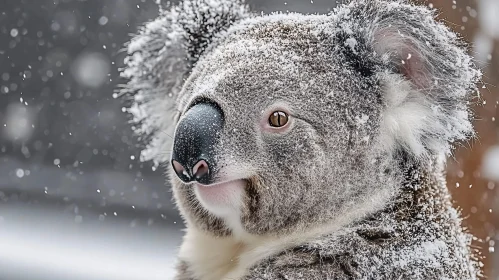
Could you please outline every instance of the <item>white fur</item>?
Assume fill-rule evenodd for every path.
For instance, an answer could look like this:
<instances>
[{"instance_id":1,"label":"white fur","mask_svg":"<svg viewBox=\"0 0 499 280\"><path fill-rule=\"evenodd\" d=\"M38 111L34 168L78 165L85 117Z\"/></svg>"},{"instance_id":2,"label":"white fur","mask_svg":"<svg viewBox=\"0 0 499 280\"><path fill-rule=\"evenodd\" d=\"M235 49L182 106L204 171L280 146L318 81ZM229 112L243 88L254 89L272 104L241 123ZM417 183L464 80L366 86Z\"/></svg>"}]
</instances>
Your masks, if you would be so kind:
<instances>
[{"instance_id":1,"label":"white fur","mask_svg":"<svg viewBox=\"0 0 499 280\"><path fill-rule=\"evenodd\" d=\"M468 56L453 45L445 45L455 39L455 35L441 26L434 26L435 30L443 33L436 37L437 42L430 42L426 39L418 38L418 32L408 24L397 22L386 22L382 21L373 24L371 37L375 53L379 55L384 64L399 67L399 74L378 73L380 80L385 83L385 97L387 107L382 120L380 144L388 150L393 151L400 146L417 158L427 157L441 152L450 153L452 148L451 143L457 140L466 140L473 132L468 109L464 101L471 90L466 88L480 73L472 68ZM445 53L453 54L452 58L439 55L434 51L439 48L445 49ZM399 3L389 3L387 9L398 8ZM427 14L425 18L419 20L433 21L432 14ZM449 61L455 61L454 65L445 71L443 66L449 67ZM451 72L459 73L463 76L451 78ZM452 67L460 68L459 72Z\"/></svg>"},{"instance_id":2,"label":"white fur","mask_svg":"<svg viewBox=\"0 0 499 280\"><path fill-rule=\"evenodd\" d=\"M242 181L233 181L214 185L206 186L194 184L194 191L198 199L203 207L213 214L222 218L231 215L234 211L238 211L240 209L242 202L242 196L245 182L241 180Z\"/></svg>"},{"instance_id":3,"label":"white fur","mask_svg":"<svg viewBox=\"0 0 499 280\"><path fill-rule=\"evenodd\" d=\"M219 189L213 191L208 196L204 193L202 188L219 188L216 186L195 186L195 194L198 200L205 209L211 214L223 219L228 227L230 227L235 237L241 237L245 234L240 221L241 210L240 210L243 202L242 198L245 182L241 180L227 182L221 185L227 185Z\"/></svg>"},{"instance_id":4,"label":"white fur","mask_svg":"<svg viewBox=\"0 0 499 280\"><path fill-rule=\"evenodd\" d=\"M434 132L445 132L446 130L438 112L440 110L437 105L433 104L420 92L414 89L410 82L394 75L386 75L384 79L386 81L385 90L387 107L382 117L380 137L379 143L387 150L392 151L401 146L417 157L426 156L428 151L426 148L430 147L434 150L443 152L447 152L447 142L439 139L437 134L433 135Z\"/></svg>"}]
</instances>

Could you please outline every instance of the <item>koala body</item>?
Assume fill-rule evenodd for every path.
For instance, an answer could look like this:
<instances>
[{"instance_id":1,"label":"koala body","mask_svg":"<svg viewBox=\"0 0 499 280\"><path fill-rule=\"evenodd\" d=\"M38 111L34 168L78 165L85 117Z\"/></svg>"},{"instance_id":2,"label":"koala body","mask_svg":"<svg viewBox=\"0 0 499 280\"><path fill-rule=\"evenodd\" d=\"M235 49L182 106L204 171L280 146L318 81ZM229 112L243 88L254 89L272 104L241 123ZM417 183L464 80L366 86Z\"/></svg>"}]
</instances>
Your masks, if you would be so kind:
<instances>
[{"instance_id":1,"label":"koala body","mask_svg":"<svg viewBox=\"0 0 499 280\"><path fill-rule=\"evenodd\" d=\"M178 274L175 279L189 280L250 279L476 279L481 271L470 248L471 236L463 231L459 215L452 206L443 175L445 158L452 150L452 142L473 136L468 105L480 74L475 68L456 34L434 19L434 11L402 1L355 0L325 15L279 14L256 16L243 2L224 0L186 0L178 5L162 10L159 18L146 25L130 43L123 76L129 80L122 92L127 98L135 129L145 144L141 159L166 163L176 203L185 221L187 229L179 253Z\"/></svg>"}]
</instances>

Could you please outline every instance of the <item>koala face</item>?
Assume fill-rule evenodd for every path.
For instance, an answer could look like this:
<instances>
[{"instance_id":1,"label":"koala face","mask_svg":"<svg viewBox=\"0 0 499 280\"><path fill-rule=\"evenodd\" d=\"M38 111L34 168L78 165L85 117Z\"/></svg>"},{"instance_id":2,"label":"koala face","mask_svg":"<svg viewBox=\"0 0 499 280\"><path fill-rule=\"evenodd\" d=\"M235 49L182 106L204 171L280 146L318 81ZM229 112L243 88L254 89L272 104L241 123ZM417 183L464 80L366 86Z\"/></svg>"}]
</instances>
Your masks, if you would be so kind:
<instances>
[{"instance_id":1,"label":"koala face","mask_svg":"<svg viewBox=\"0 0 499 280\"><path fill-rule=\"evenodd\" d=\"M451 141L467 138L471 130L465 99L478 76L468 57L459 46L455 35L434 20L432 11L405 2L355 1L328 15L279 14L259 17L252 16L241 1L184 1L147 26L129 47L130 56L124 74L130 81L126 89L134 98L129 110L139 125L137 129L149 142L142 157L167 163L176 202L188 225L219 235L278 235L312 228L341 220L353 220L381 207L401 186L400 153L421 161L449 150ZM174 133L173 141L168 141L158 135ZM154 157L171 149L171 158Z\"/></svg>"},{"instance_id":2,"label":"koala face","mask_svg":"<svg viewBox=\"0 0 499 280\"><path fill-rule=\"evenodd\" d=\"M200 206L185 207L206 209L208 213L223 218L238 211L245 231L257 234L288 230L305 221L309 224L326 216L320 212L339 213L344 200L371 193L368 188L357 188L358 183L375 185L373 176L381 175L379 168L372 168L377 150L369 145L378 137L375 126L379 121L382 103L376 79L368 78L360 84L353 84L334 49L320 37L316 26L326 22L327 17L318 17L311 21L307 16L298 22L293 18L287 19L281 16L256 23L250 22L228 36L214 49L199 61L184 87L180 104L180 123L191 117L188 112L200 104L215 103L223 116L224 124L201 137L216 137L211 148L213 156L209 169L211 180L202 184L174 180L174 188L181 197L195 197ZM286 122L273 124L272 117L281 113ZM184 143L194 133L186 133L173 151ZM186 155L187 159L178 158L183 163L196 156ZM353 170L359 170L355 177L349 175ZM333 195L334 199L323 199ZM367 92L362 87L372 90Z\"/></svg>"}]
</instances>

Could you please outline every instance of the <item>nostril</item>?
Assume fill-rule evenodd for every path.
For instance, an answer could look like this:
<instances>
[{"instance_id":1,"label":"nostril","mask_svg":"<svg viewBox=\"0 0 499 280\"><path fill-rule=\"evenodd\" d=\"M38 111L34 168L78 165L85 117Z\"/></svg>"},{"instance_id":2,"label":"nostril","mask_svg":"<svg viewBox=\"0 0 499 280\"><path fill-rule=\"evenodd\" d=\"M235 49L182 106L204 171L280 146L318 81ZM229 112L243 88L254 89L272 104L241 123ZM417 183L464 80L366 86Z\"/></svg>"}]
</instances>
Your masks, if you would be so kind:
<instances>
[{"instance_id":1,"label":"nostril","mask_svg":"<svg viewBox=\"0 0 499 280\"><path fill-rule=\"evenodd\" d=\"M208 162L204 160L200 160L196 163L192 169L188 166L186 167L176 160L172 160L171 163L174 170L177 175L184 183L188 183L195 180L203 184L210 184L210 178L209 176L210 172Z\"/></svg>"},{"instance_id":2,"label":"nostril","mask_svg":"<svg viewBox=\"0 0 499 280\"><path fill-rule=\"evenodd\" d=\"M209 167L205 160L200 160L193 168L192 172L193 176L194 176L198 179L205 175L209 173Z\"/></svg>"},{"instance_id":3,"label":"nostril","mask_svg":"<svg viewBox=\"0 0 499 280\"><path fill-rule=\"evenodd\" d=\"M188 177L189 177L189 176L186 171L184 167L178 162L174 160L172 161L173 167L174 169L177 174L182 174Z\"/></svg>"}]
</instances>

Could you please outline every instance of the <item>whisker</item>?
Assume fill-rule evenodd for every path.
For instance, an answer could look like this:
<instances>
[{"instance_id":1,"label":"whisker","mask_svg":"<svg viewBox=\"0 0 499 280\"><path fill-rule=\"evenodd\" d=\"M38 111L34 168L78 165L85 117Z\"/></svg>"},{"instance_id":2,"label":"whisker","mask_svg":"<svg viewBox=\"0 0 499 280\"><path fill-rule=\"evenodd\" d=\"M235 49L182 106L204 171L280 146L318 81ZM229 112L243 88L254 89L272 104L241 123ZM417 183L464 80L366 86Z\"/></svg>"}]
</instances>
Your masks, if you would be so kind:
<instances>
[{"instance_id":1,"label":"whisker","mask_svg":"<svg viewBox=\"0 0 499 280\"><path fill-rule=\"evenodd\" d=\"M173 141L174 138L170 135L164 131L163 130L159 130L159 132L160 132L171 138Z\"/></svg>"}]
</instances>

